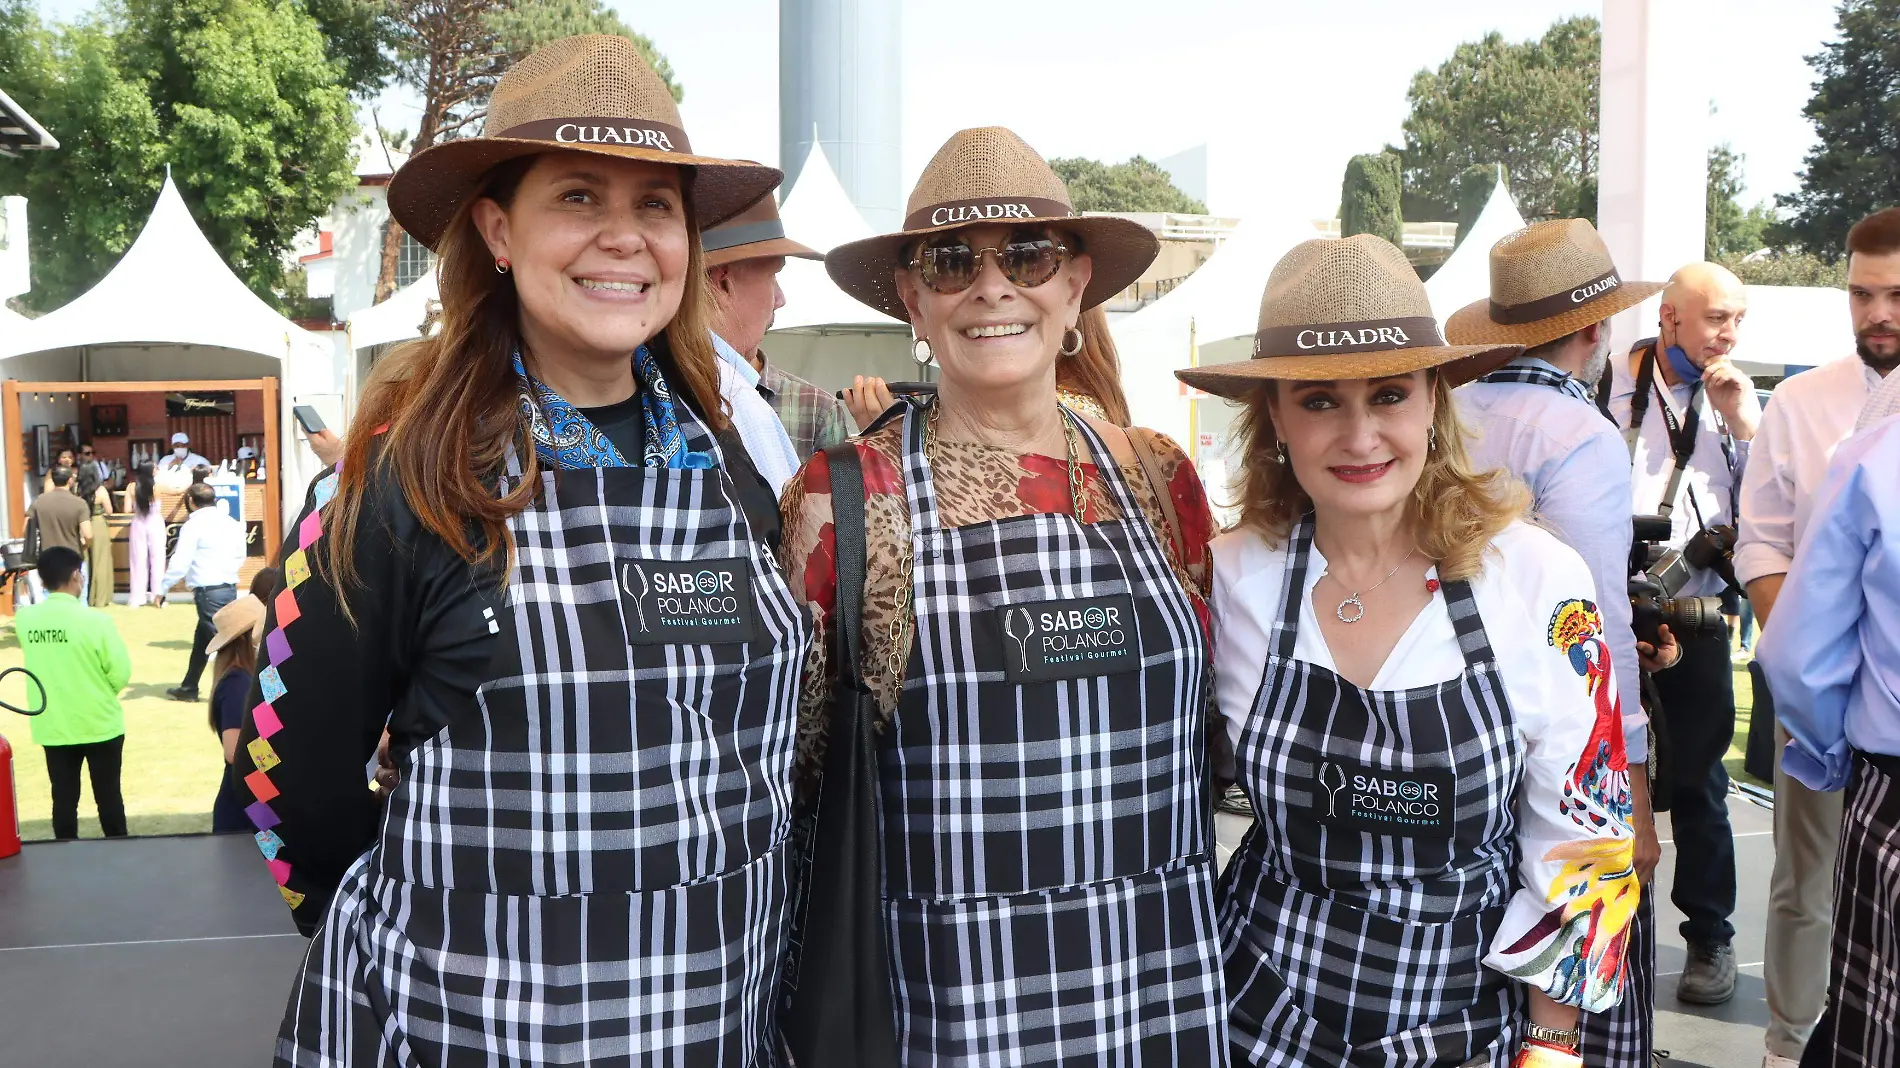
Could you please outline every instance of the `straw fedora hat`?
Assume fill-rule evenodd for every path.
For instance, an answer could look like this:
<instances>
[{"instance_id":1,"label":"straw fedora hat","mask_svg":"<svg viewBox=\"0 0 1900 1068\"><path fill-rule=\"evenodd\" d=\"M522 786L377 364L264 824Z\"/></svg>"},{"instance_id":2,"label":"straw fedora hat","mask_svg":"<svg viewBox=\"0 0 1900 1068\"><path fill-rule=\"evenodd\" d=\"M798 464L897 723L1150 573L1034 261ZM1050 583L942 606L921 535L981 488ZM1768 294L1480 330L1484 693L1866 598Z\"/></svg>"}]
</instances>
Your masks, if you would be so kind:
<instances>
[{"instance_id":1,"label":"straw fedora hat","mask_svg":"<svg viewBox=\"0 0 1900 1068\"><path fill-rule=\"evenodd\" d=\"M924 170L910 196L902 231L839 245L825 257L828 272L841 289L867 305L908 323L909 314L898 294L892 272L903 264L903 249L920 236L990 223L1017 225L1049 224L1074 235L1092 261L1093 274L1081 300L1084 310L1097 305L1134 282L1159 253L1159 240L1143 225L1115 216L1082 217L1075 213L1065 185L1038 153L1007 128L989 127L958 131L942 146Z\"/></svg>"},{"instance_id":2,"label":"straw fedora hat","mask_svg":"<svg viewBox=\"0 0 1900 1068\"><path fill-rule=\"evenodd\" d=\"M1189 385L1224 397L1239 398L1265 379L1352 380L1403 374L1438 366L1454 386L1502 365L1523 349L1517 344L1448 345L1441 336L1425 289L1403 253L1387 241L1365 233L1340 240L1314 239L1295 246L1273 267L1261 302L1252 359L1174 372L1177 378Z\"/></svg>"},{"instance_id":3,"label":"straw fedora hat","mask_svg":"<svg viewBox=\"0 0 1900 1068\"><path fill-rule=\"evenodd\" d=\"M1534 223L1499 240L1489 252L1490 296L1459 309L1446 322L1446 337L1460 344L1513 343L1534 347L1566 336L1638 304L1663 289L1664 284L1621 280L1604 240L1586 219L1562 219Z\"/></svg>"},{"instance_id":4,"label":"straw fedora hat","mask_svg":"<svg viewBox=\"0 0 1900 1068\"><path fill-rule=\"evenodd\" d=\"M825 256L810 248L788 238L774 197L766 196L733 218L702 231L701 238L705 266L709 268L755 258L786 257L820 260Z\"/></svg>"},{"instance_id":5,"label":"straw fedora hat","mask_svg":"<svg viewBox=\"0 0 1900 1068\"><path fill-rule=\"evenodd\" d=\"M247 636L254 645L262 640L266 618L265 606L258 598L247 594L235 599L217 611L212 618L216 633L207 646L207 652L214 654L240 636Z\"/></svg>"},{"instance_id":6,"label":"straw fedora hat","mask_svg":"<svg viewBox=\"0 0 1900 1068\"><path fill-rule=\"evenodd\" d=\"M502 76L493 92L482 136L439 143L411 157L392 178L388 192L388 209L399 224L425 246L434 249L462 203L478 189L484 175L495 165L513 158L560 149L679 165L686 169L685 180L701 227L722 223L769 193L782 180L782 172L761 164L694 155L670 92L627 38L611 35L580 35L556 41L522 59Z\"/></svg>"}]
</instances>

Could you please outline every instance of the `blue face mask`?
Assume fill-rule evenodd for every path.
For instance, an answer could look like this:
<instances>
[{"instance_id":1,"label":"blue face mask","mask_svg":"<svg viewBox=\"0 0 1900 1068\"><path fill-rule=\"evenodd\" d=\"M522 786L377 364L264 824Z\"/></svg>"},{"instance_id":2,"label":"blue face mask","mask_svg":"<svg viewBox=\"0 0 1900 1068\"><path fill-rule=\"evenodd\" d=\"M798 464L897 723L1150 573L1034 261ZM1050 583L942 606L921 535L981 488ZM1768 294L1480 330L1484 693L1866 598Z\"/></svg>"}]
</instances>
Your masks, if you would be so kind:
<instances>
[{"instance_id":1,"label":"blue face mask","mask_svg":"<svg viewBox=\"0 0 1900 1068\"><path fill-rule=\"evenodd\" d=\"M1665 354L1671 369L1679 380L1686 384L1693 385L1700 383L1703 373L1702 369L1691 363L1681 346L1668 346Z\"/></svg>"}]
</instances>

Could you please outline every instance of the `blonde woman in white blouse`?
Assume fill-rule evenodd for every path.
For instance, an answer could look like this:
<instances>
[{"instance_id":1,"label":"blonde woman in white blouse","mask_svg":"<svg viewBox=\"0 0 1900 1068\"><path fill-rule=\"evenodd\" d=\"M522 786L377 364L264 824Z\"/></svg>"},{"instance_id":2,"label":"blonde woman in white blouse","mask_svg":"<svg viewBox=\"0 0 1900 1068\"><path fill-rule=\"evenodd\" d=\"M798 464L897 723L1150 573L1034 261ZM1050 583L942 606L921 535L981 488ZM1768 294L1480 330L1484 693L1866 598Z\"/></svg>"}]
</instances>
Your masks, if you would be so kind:
<instances>
[{"instance_id":1,"label":"blonde woman in white blouse","mask_svg":"<svg viewBox=\"0 0 1900 1068\"><path fill-rule=\"evenodd\" d=\"M1526 493L1503 474L1471 472L1450 387L1502 364L1518 346L1446 346L1405 255L1385 241L1364 236L1298 245L1276 267L1266 287L1253 360L1176 373L1191 385L1248 403L1241 525L1213 542L1217 696L1234 750L1237 777L1258 815L1222 880L1221 919L1235 1064L1270 1066L1318 1064L1575 1066L1579 1011L1603 1011L1619 1001L1627 930L1638 900L1618 699L1590 575L1578 554L1522 519Z\"/></svg>"}]
</instances>

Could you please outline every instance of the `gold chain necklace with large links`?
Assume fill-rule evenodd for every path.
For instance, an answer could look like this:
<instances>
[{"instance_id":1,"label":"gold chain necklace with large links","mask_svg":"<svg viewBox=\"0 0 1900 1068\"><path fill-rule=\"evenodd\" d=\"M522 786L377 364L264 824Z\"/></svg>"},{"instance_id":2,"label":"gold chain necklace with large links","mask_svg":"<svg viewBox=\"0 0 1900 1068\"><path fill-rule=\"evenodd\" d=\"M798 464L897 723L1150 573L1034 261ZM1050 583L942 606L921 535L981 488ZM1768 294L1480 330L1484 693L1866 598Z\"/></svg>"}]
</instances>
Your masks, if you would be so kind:
<instances>
[{"instance_id":1,"label":"gold chain necklace with large links","mask_svg":"<svg viewBox=\"0 0 1900 1068\"><path fill-rule=\"evenodd\" d=\"M894 683L900 683L914 626L914 615L911 610L914 545L899 553L900 581L895 612L888 631L890 646L887 666ZM1066 409L1058 407L1063 420L1066 445L1068 477L1073 515L1078 523L1084 522L1084 482L1079 457L1078 437L1073 416ZM923 439L923 451L926 462L934 468L933 455L937 434L941 405L933 402L927 415Z\"/></svg>"}]
</instances>

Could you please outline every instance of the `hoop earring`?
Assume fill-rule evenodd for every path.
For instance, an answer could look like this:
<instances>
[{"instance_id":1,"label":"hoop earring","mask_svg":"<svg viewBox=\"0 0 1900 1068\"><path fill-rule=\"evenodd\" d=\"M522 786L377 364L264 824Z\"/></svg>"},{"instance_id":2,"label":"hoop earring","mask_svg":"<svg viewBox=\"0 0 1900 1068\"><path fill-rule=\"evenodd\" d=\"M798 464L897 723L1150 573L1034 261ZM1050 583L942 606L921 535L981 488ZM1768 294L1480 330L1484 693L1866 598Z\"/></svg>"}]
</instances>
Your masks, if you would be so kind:
<instances>
[{"instance_id":1,"label":"hoop earring","mask_svg":"<svg viewBox=\"0 0 1900 1068\"><path fill-rule=\"evenodd\" d=\"M1428 429L1428 452L1436 452L1436 427L1431 425Z\"/></svg>"},{"instance_id":2,"label":"hoop earring","mask_svg":"<svg viewBox=\"0 0 1900 1068\"><path fill-rule=\"evenodd\" d=\"M1276 441L1275 448L1274 462L1283 465L1288 462L1288 452L1284 441Z\"/></svg>"},{"instance_id":3,"label":"hoop earring","mask_svg":"<svg viewBox=\"0 0 1900 1068\"><path fill-rule=\"evenodd\" d=\"M1058 352L1064 357L1073 357L1081 351L1084 345L1084 338L1082 332L1076 327L1069 327L1063 334L1062 345Z\"/></svg>"},{"instance_id":4,"label":"hoop earring","mask_svg":"<svg viewBox=\"0 0 1900 1068\"><path fill-rule=\"evenodd\" d=\"M494 268L498 274L505 274L509 273L511 266L510 261L504 257L497 257L494 264Z\"/></svg>"},{"instance_id":5,"label":"hoop earring","mask_svg":"<svg viewBox=\"0 0 1900 1068\"><path fill-rule=\"evenodd\" d=\"M931 346L927 338L917 337L914 341L912 349L913 360L920 365L927 365L933 360L933 354Z\"/></svg>"}]
</instances>

